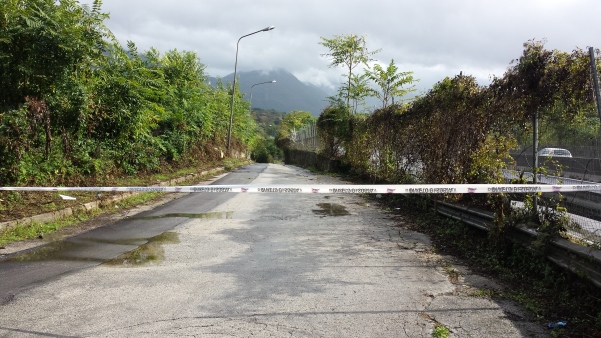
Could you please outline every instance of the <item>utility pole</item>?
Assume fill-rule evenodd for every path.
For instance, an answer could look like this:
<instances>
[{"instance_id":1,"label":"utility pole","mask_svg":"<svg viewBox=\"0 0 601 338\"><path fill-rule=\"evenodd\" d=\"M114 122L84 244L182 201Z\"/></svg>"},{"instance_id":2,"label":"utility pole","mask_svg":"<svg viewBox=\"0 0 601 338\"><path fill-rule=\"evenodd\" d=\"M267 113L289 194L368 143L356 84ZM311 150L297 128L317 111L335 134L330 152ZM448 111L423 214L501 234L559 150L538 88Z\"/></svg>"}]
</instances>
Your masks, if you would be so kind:
<instances>
[{"instance_id":1,"label":"utility pole","mask_svg":"<svg viewBox=\"0 0 601 338\"><path fill-rule=\"evenodd\" d=\"M538 152L538 110L534 113L532 122L533 124L533 184L538 184L538 173L539 169ZM533 212L538 221L538 194L534 192L533 205Z\"/></svg>"},{"instance_id":2,"label":"utility pole","mask_svg":"<svg viewBox=\"0 0 601 338\"><path fill-rule=\"evenodd\" d=\"M596 104L597 110L600 118L601 120L601 94L600 89L598 72L596 66L596 61L595 57L594 48L593 47L589 47L589 51L591 66L591 71L593 80L594 90L596 100Z\"/></svg>"},{"instance_id":3,"label":"utility pole","mask_svg":"<svg viewBox=\"0 0 601 338\"><path fill-rule=\"evenodd\" d=\"M234 106L235 102L236 86L236 73L237 69L238 49L240 41L243 38L257 33L269 31L274 29L274 26L271 26L246 35L239 38L236 47L236 53L234 73L233 79L232 92L232 99L230 109L230 118L228 131L227 142L227 155L232 156L230 147L231 145L231 139L233 120Z\"/></svg>"}]
</instances>

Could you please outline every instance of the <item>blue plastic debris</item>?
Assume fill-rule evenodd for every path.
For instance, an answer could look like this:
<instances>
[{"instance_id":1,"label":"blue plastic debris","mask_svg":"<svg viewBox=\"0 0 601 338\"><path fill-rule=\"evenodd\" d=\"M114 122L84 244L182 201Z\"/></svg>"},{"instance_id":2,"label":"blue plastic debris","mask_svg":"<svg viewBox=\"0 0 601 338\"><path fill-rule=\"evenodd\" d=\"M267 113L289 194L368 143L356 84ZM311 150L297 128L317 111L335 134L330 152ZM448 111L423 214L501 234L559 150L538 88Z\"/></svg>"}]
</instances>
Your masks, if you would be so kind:
<instances>
[{"instance_id":1,"label":"blue plastic debris","mask_svg":"<svg viewBox=\"0 0 601 338\"><path fill-rule=\"evenodd\" d=\"M567 322L568 321L560 321L556 322L552 322L547 325L548 328L550 329L557 328L561 328L566 326Z\"/></svg>"}]
</instances>

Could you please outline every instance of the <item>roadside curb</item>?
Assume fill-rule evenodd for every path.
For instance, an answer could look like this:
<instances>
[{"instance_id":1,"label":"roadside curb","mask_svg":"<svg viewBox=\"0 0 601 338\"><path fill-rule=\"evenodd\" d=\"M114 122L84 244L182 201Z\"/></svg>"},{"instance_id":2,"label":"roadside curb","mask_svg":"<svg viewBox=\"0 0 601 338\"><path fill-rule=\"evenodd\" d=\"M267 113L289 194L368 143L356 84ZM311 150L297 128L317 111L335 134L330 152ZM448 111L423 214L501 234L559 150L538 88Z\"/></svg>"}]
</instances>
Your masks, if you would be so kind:
<instances>
[{"instance_id":1,"label":"roadside curb","mask_svg":"<svg viewBox=\"0 0 601 338\"><path fill-rule=\"evenodd\" d=\"M86 203L80 205L38 215L27 217L21 219L3 222L0 222L0 232L12 227L27 225L31 223L43 223L55 221L61 218L69 216L78 210L89 211L99 208L106 205L110 205L140 193L134 192L130 193L123 193L104 200L98 200ZM218 173L224 171L226 167L217 167L212 169L193 174L192 174L162 182L151 186L169 186L176 185L181 182L199 177Z\"/></svg>"}]
</instances>

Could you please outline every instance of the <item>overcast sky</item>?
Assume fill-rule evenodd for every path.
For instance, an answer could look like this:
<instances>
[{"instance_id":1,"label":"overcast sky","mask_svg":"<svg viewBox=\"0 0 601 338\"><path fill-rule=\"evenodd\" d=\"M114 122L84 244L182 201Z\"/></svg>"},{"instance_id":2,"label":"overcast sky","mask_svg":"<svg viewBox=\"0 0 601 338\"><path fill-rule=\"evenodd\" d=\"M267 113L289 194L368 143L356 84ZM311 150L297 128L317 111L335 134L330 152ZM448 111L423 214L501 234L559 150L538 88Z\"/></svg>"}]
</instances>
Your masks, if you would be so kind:
<instances>
[{"instance_id":1,"label":"overcast sky","mask_svg":"<svg viewBox=\"0 0 601 338\"><path fill-rule=\"evenodd\" d=\"M487 85L491 75L501 76L512 60L519 57L523 50L523 43L531 39L546 40L546 48L570 52L576 48L601 47L600 20L601 0L374 0L368 1L340 0L104 0L102 9L111 15L105 23L123 45L129 40L135 42L141 52L153 47L163 52L173 49L195 51L206 68L207 75L223 77L234 72L237 40L242 36L273 25L276 29L243 38L240 42L238 56L238 71L267 70L274 68L285 68L302 81L337 88L342 81L343 68L329 68L329 61L319 55L329 51L319 44L321 37L331 38L337 35L355 34L365 36L369 50L383 49L373 57L386 66L392 58L401 71L413 71L416 78L420 79L419 90L426 90L446 76L453 77L461 72L475 76L481 85ZM93 0L82 0L81 4L91 4Z\"/></svg>"}]
</instances>

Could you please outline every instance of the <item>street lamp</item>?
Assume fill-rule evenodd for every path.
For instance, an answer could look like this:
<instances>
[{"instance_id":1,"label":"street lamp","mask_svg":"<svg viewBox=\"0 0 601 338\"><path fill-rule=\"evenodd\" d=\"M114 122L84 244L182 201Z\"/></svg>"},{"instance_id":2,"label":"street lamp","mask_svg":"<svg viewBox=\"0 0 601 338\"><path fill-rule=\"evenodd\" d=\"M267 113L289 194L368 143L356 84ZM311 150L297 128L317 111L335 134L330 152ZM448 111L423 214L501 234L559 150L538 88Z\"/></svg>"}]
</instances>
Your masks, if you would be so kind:
<instances>
[{"instance_id":1,"label":"street lamp","mask_svg":"<svg viewBox=\"0 0 601 338\"><path fill-rule=\"evenodd\" d=\"M230 114L230 120L228 132L227 145L227 149L228 155L231 155L230 150L231 141L231 137L233 118L233 111L235 98L236 78L237 63L238 51L238 46L241 39L248 36L258 33L272 30L276 27L272 26L268 27L249 34L243 36L238 39L236 51L235 67L233 84L232 93L232 100Z\"/></svg>"},{"instance_id":2,"label":"street lamp","mask_svg":"<svg viewBox=\"0 0 601 338\"><path fill-rule=\"evenodd\" d=\"M273 81L269 81L260 83L253 84L250 89L250 104L249 113L252 113L252 88L257 85L272 83L274 83L277 81L275 80L271 80Z\"/></svg>"}]
</instances>

